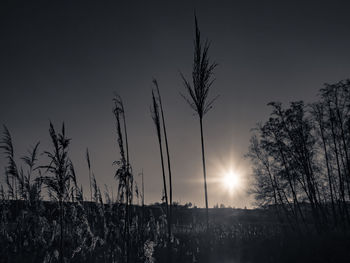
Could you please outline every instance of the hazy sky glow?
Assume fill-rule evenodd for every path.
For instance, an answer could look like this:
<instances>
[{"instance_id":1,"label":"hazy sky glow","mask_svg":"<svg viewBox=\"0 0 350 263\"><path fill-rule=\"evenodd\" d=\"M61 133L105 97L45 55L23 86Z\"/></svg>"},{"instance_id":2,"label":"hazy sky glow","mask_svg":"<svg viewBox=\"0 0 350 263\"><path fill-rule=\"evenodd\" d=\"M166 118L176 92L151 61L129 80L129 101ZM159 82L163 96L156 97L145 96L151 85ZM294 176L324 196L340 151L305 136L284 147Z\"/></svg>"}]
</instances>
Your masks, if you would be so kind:
<instances>
[{"instance_id":1,"label":"hazy sky glow","mask_svg":"<svg viewBox=\"0 0 350 263\"><path fill-rule=\"evenodd\" d=\"M94 172L102 189L105 185L117 187L113 178L115 167L111 164L119 157L116 143L115 124L112 112L112 99L114 91L121 95L125 104L132 164L135 175L144 170L146 203L160 201L162 189L161 171L157 141L150 113L152 76L158 79L166 116L174 182L174 200L204 205L199 129L198 119L179 94L184 90L179 72L189 77L191 72L193 45L193 13L196 8L202 35L211 41L210 55L219 65L216 70L216 81L213 86L212 95L221 94L213 108L204 119L208 176L209 207L219 203L239 207L250 206L251 200L241 187L249 185L249 162L243 158L248 149L251 128L268 117L269 109L265 104L275 100L286 102L302 99L309 102L315 99L319 88L326 82L333 82L350 77L350 17L348 13L350 5L345 1L208 1L67 1L17 2L1 3L1 37L0 46L1 86L0 123L6 124L13 135L16 156L21 157L29 146L40 140L42 150L46 150L49 144L48 126L51 119L58 130L63 120L66 125L68 135L72 140L70 152L78 174L78 179L88 191L88 176L84 150L89 147ZM243 185L233 193L228 193L216 179L223 171L231 169L239 175ZM1 156L0 165L4 167L5 161Z\"/></svg>"}]
</instances>

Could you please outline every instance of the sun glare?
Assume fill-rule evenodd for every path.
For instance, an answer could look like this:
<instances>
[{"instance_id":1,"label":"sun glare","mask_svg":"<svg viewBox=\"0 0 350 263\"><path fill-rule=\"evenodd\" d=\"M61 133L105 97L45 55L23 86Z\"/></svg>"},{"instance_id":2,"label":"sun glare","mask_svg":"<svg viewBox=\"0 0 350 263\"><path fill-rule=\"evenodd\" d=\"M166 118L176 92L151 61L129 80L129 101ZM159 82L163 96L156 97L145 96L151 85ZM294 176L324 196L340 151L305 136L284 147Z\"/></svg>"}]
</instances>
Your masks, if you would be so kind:
<instances>
[{"instance_id":1,"label":"sun glare","mask_svg":"<svg viewBox=\"0 0 350 263\"><path fill-rule=\"evenodd\" d=\"M238 174L237 174L232 171L228 171L222 178L222 183L225 188L231 192L232 192L238 188L240 183Z\"/></svg>"},{"instance_id":2,"label":"sun glare","mask_svg":"<svg viewBox=\"0 0 350 263\"><path fill-rule=\"evenodd\" d=\"M224 202L230 202L235 201L241 198L245 191L247 186L246 173L242 162L237 161L233 154L230 158L226 156L226 161L223 159L214 160L215 168L214 166L213 170L215 174L208 182L213 184L211 187L215 184L216 192L219 194L220 198L226 198Z\"/></svg>"}]
</instances>

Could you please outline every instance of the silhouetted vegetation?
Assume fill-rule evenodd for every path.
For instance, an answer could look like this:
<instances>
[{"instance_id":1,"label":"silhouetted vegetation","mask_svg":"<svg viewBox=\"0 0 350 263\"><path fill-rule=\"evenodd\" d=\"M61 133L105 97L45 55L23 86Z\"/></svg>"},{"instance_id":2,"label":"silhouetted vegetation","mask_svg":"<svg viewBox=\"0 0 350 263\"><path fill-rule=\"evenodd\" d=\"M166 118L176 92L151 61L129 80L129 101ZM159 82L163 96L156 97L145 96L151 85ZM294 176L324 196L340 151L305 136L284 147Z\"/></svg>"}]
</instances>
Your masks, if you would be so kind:
<instances>
[{"instance_id":1,"label":"silhouetted vegetation","mask_svg":"<svg viewBox=\"0 0 350 263\"><path fill-rule=\"evenodd\" d=\"M348 250L350 241L350 79L321 88L318 102L306 104L302 101L293 102L286 108L276 101L268 104L273 108L270 117L266 122L258 124L251 139L248 156L251 160L253 170L254 184L250 191L255 197L258 209L235 209L217 205L209 209L208 200L203 128L203 118L211 108L215 99L209 101L209 92L213 83L213 72L217 63L211 63L208 56L209 42L202 43L198 23L195 17L195 39L192 84L181 75L188 96L183 96L199 118L204 182L205 208L192 207L191 203L183 205L173 202L172 172L165 118L158 82L153 80L151 115L155 125L159 148L162 173L163 193L160 204L144 205L144 175L142 171L142 191L138 189L130 161L126 114L123 102L119 95L115 95L113 111L116 127L116 143L119 153L114 164L116 168L114 176L117 183L117 197L110 196L108 186L102 193L95 175L90 153L86 150L90 192L85 195L82 186L78 182L73 163L68 155L71 139L66 136L65 124L58 133L53 124L49 123L50 148L41 153L38 142L19 160L16 155L10 131L4 125L0 146L6 160L5 170L0 190L0 262L148 262L285 262L348 262L350 258ZM163 143L165 144L168 177L166 176ZM142 200L142 206L136 205L135 198Z\"/></svg>"},{"instance_id":2,"label":"silhouetted vegetation","mask_svg":"<svg viewBox=\"0 0 350 263\"><path fill-rule=\"evenodd\" d=\"M38 143L28 151L28 155L21 158L22 164L17 164L11 134L5 126L0 146L7 160L4 179L6 184L1 186L0 248L1 262L33 262L166 262L222 262L229 260L244 262L344 262L349 258L349 206L350 192L348 158L350 135L349 101L350 81L346 80L320 89L320 101L307 105L301 101L291 103L287 110L279 103L270 103L272 110L271 117L263 124L259 124L251 141L249 156L252 161L255 183L252 192L261 208L256 210L226 208L222 205L212 209L191 208L191 204L181 205L173 203L171 221L165 196L162 203L138 206L133 202L133 198L143 198L144 193L139 193L134 180L128 153L124 103L119 96L114 97L114 112L116 123L117 145L120 153L115 176L118 184L117 201L110 197L107 187L103 197L93 170L88 149L86 155L91 183L91 190L88 198L84 197L83 188L79 187L73 164L69 157L69 144L71 140L67 137L65 126L58 133L51 122L49 128L52 147L41 156ZM153 94L153 115L162 153L162 131L159 90L156 90L157 97ZM163 183L167 184L163 159ZM208 216L210 226L208 231Z\"/></svg>"},{"instance_id":3,"label":"silhouetted vegetation","mask_svg":"<svg viewBox=\"0 0 350 263\"><path fill-rule=\"evenodd\" d=\"M209 92L215 79L213 77L213 72L217 64L209 61L208 53L209 47L209 43L210 42L206 41L203 46L196 16L195 17L195 31L194 54L192 77L192 84L188 81L186 79L182 73L181 75L186 91L189 94L181 96L187 101L191 108L195 111L198 116L200 125L200 130L202 154L202 159L204 182L205 203L208 215L208 196L207 191L206 168L204 144L203 125L203 118L206 113L210 110L215 99L210 100L208 96L209 96ZM207 214L207 227L209 227L209 219Z\"/></svg>"},{"instance_id":4,"label":"silhouetted vegetation","mask_svg":"<svg viewBox=\"0 0 350 263\"><path fill-rule=\"evenodd\" d=\"M171 170L169 150L166 129L164 113L159 89L157 80L156 79L152 80L155 87L156 96L152 89L152 100L151 113L156 129L160 153L161 164L163 180L163 188L164 194L162 198L165 202L166 206L166 215L168 231L168 245L170 248L171 242L171 236L172 214L172 187ZM166 151L167 157L168 170L169 190L169 197L168 199L167 183L166 179L165 172L162 141L162 132L163 130ZM160 125L162 121L162 126Z\"/></svg>"},{"instance_id":5,"label":"silhouetted vegetation","mask_svg":"<svg viewBox=\"0 0 350 263\"><path fill-rule=\"evenodd\" d=\"M319 101L306 105L303 101L292 102L288 108L283 108L281 103L270 103L272 110L271 116L267 122L258 125L252 138L249 155L252 161L256 183L253 191L259 204L263 206L273 206L282 221L286 221L298 231L315 231L319 233L331 231L343 231L348 232L349 227L350 175L349 148L350 144L350 81L346 80L331 85L327 84L320 90Z\"/></svg>"}]
</instances>

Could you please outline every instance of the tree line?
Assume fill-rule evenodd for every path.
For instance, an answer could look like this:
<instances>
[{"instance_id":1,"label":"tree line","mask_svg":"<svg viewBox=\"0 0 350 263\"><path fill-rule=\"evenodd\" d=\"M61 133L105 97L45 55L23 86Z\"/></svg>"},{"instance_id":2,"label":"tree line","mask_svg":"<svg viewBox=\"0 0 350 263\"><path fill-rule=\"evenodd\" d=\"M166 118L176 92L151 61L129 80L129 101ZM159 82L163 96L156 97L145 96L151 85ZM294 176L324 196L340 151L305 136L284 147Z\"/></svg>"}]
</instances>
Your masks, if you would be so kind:
<instances>
[{"instance_id":1,"label":"tree line","mask_svg":"<svg viewBox=\"0 0 350 263\"><path fill-rule=\"evenodd\" d=\"M304 228L321 232L330 229L348 229L350 221L349 213L350 185L350 80L346 80L331 84L325 84L319 92L317 102L306 104L302 101L291 102L288 107L283 107L281 103L273 102L268 104L272 109L269 119L265 122L257 125L251 138L248 156L251 160L255 182L254 186L251 190L259 205L274 207L280 218L298 229Z\"/></svg>"}]
</instances>

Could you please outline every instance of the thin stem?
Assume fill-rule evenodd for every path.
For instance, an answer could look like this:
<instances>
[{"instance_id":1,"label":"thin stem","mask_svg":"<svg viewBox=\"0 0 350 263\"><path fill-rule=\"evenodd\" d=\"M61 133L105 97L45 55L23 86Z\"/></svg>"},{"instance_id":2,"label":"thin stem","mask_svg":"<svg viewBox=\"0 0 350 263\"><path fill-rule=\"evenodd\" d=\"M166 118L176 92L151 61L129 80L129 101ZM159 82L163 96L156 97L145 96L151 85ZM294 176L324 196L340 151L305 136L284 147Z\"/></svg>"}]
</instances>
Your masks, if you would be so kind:
<instances>
[{"instance_id":1,"label":"thin stem","mask_svg":"<svg viewBox=\"0 0 350 263\"><path fill-rule=\"evenodd\" d=\"M208 204L208 200L207 187L206 172L205 157L204 144L203 127L202 118L200 118L200 127L201 137L202 155L203 170L204 182L205 199L206 211L206 218L207 230L209 230L209 221Z\"/></svg>"}]
</instances>

